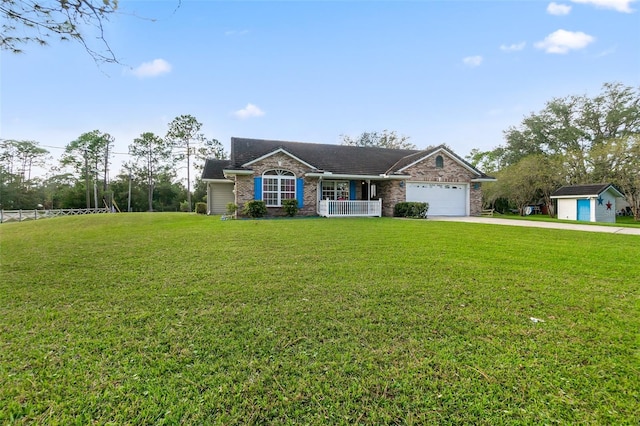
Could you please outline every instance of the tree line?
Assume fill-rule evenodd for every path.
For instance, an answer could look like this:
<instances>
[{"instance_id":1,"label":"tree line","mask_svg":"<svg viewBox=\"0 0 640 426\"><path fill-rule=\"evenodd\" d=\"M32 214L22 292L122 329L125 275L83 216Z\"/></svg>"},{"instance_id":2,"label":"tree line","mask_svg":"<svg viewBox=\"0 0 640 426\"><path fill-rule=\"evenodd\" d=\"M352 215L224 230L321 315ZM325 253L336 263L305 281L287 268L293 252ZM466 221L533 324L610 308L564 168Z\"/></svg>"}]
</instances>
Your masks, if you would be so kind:
<instances>
[{"instance_id":1,"label":"tree line","mask_svg":"<svg viewBox=\"0 0 640 426\"><path fill-rule=\"evenodd\" d=\"M610 183L624 194L636 220L640 220L640 89L617 83L606 83L602 86L601 93L593 97L577 95L551 99L541 111L526 116L518 126L512 126L504 131L504 144L488 151L473 150L467 158L473 165L496 177L498 181L483 185L484 205L503 211L513 206L521 212L529 204L544 204L550 216L555 217L554 205L550 197L555 190L564 185Z\"/></svg>"},{"instance_id":2,"label":"tree line","mask_svg":"<svg viewBox=\"0 0 640 426\"><path fill-rule=\"evenodd\" d=\"M511 126L504 131L504 144L488 151L472 150L467 159L470 163L496 178L496 182L485 184L483 190L484 205L502 211L514 208L522 212L528 204L544 204L550 216L556 216L550 194L563 185L592 183L612 183L624 194L636 220L640 220L640 89L616 83L605 83L597 96L576 95L551 99L541 111L527 115L518 126ZM189 114L173 119L164 137L145 131L129 145L129 160L114 178L109 177L114 140L111 135L96 130L85 133L67 145L58 163L49 169L46 178L31 176L35 167L42 168L50 159L50 153L34 141L0 140L0 209L32 209L39 205L45 208L87 208L117 205L124 211L192 211L194 203L206 199L206 186L197 176L195 186L191 188L191 171L201 172L206 158L223 159L227 156L220 141L206 138L200 131L202 124ZM385 130L381 132L364 132L356 138L342 135L342 144L347 145L410 149L415 147L407 137ZM186 187L178 177L178 168L187 168Z\"/></svg>"},{"instance_id":3,"label":"tree line","mask_svg":"<svg viewBox=\"0 0 640 426\"><path fill-rule=\"evenodd\" d=\"M97 130L84 133L64 147L64 151L57 163L52 163L51 153L35 141L0 139L0 208L10 210L15 209L104 208L118 208L122 211L191 211L195 202L204 201L206 196L206 185L198 178L207 158L226 158L226 152L218 140L206 137L201 131L202 124L192 115L180 115L169 124L166 135L161 136L145 131L128 146L128 160L113 178L111 165L114 154L114 137L108 133ZM179 170L186 167L186 187L179 177ZM45 177L31 175L37 170L46 169ZM196 171L195 188L191 188L192 168Z\"/></svg>"}]
</instances>

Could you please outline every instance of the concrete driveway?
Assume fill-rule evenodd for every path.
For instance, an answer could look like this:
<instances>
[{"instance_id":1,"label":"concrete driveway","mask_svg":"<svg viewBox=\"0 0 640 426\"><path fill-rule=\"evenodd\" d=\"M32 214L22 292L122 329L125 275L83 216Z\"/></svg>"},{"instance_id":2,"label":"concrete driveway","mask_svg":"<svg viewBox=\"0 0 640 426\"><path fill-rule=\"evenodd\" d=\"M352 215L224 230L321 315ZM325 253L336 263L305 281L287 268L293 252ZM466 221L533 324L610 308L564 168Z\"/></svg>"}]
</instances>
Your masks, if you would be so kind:
<instances>
[{"instance_id":1,"label":"concrete driveway","mask_svg":"<svg viewBox=\"0 0 640 426\"><path fill-rule=\"evenodd\" d=\"M445 221L492 224L512 226L531 227L570 230L619 234L630 235L640 235L640 228L633 228L613 226L591 225L576 223L575 224L521 220L513 219L506 219L491 217L457 217L429 216L427 220L440 221Z\"/></svg>"}]
</instances>

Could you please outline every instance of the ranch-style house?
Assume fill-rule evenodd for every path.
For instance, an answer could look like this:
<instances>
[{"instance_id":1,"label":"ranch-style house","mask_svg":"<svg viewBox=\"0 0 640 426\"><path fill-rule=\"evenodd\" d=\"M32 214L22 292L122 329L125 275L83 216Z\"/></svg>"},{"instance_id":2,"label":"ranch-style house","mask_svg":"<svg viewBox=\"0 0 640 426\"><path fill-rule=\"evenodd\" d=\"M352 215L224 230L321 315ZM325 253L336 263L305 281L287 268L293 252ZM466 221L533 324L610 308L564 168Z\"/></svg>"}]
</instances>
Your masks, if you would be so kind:
<instances>
[{"instance_id":1,"label":"ranch-style house","mask_svg":"<svg viewBox=\"0 0 640 426\"><path fill-rule=\"evenodd\" d=\"M495 180L474 167L443 145L422 150L393 149L241 138L232 137L230 160L210 159L206 161L201 180L207 183L207 214L225 214L227 203L235 203L241 212L245 203L251 200L264 200L270 216L283 216L282 200L297 199L299 216L392 216L395 204L404 201L428 202L430 216L459 216L480 215L482 208L482 183Z\"/></svg>"}]
</instances>

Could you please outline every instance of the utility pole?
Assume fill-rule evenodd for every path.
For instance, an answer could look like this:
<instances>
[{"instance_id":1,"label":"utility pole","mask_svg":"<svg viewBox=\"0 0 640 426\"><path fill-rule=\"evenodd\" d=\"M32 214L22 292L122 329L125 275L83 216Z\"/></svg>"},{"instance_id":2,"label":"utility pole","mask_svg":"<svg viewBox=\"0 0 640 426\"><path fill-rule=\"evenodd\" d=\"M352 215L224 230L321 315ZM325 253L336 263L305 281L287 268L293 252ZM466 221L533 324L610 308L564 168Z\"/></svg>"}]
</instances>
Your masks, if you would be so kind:
<instances>
[{"instance_id":1,"label":"utility pole","mask_svg":"<svg viewBox=\"0 0 640 426\"><path fill-rule=\"evenodd\" d=\"M110 211L112 207L112 200L107 200L108 196L108 176L109 154L109 135L107 135L106 145L105 152L104 175L103 190L103 199L107 205L106 206Z\"/></svg>"},{"instance_id":2,"label":"utility pole","mask_svg":"<svg viewBox=\"0 0 640 426\"><path fill-rule=\"evenodd\" d=\"M98 200L97 181L97 169L95 173L95 178L93 183L94 193L94 199L95 205L94 203L95 209L98 209L99 207Z\"/></svg>"},{"instance_id":3,"label":"utility pole","mask_svg":"<svg viewBox=\"0 0 640 426\"><path fill-rule=\"evenodd\" d=\"M190 148L189 139L187 139L187 183L188 195L187 193L188 201L188 212L191 213L192 211L191 197L190 184Z\"/></svg>"},{"instance_id":4,"label":"utility pole","mask_svg":"<svg viewBox=\"0 0 640 426\"><path fill-rule=\"evenodd\" d=\"M108 168L109 148L109 143L107 139L105 150L104 176L103 191L106 193L108 189L107 178L108 180Z\"/></svg>"},{"instance_id":5,"label":"utility pole","mask_svg":"<svg viewBox=\"0 0 640 426\"><path fill-rule=\"evenodd\" d=\"M147 167L148 179L148 209L151 213L153 210L153 171L152 152L152 148L149 144L148 151Z\"/></svg>"},{"instance_id":6,"label":"utility pole","mask_svg":"<svg viewBox=\"0 0 640 426\"><path fill-rule=\"evenodd\" d=\"M130 212L131 212L131 195L132 181L132 177L131 170L129 170L129 178L128 197L128 206L127 211Z\"/></svg>"},{"instance_id":7,"label":"utility pole","mask_svg":"<svg viewBox=\"0 0 640 426\"><path fill-rule=\"evenodd\" d=\"M89 182L89 178L88 159L87 150L85 147L84 151L85 169L85 177L86 197L86 201L87 209L90 209L91 205L90 204L90 195Z\"/></svg>"}]
</instances>

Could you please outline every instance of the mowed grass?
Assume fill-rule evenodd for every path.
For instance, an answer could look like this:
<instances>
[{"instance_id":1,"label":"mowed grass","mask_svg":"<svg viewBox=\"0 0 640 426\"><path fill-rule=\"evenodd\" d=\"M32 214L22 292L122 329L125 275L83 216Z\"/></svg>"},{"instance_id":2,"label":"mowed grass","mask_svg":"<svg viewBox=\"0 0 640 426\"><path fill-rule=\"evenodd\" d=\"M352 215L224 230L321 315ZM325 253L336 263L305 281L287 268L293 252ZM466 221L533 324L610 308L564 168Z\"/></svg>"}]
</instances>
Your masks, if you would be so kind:
<instances>
[{"instance_id":1,"label":"mowed grass","mask_svg":"<svg viewBox=\"0 0 640 426\"><path fill-rule=\"evenodd\" d=\"M0 424L91 424L636 424L640 416L640 238L632 236L475 224L388 219L312 219L237 221L185 214L119 214L64 218L0 225Z\"/></svg>"}]
</instances>

